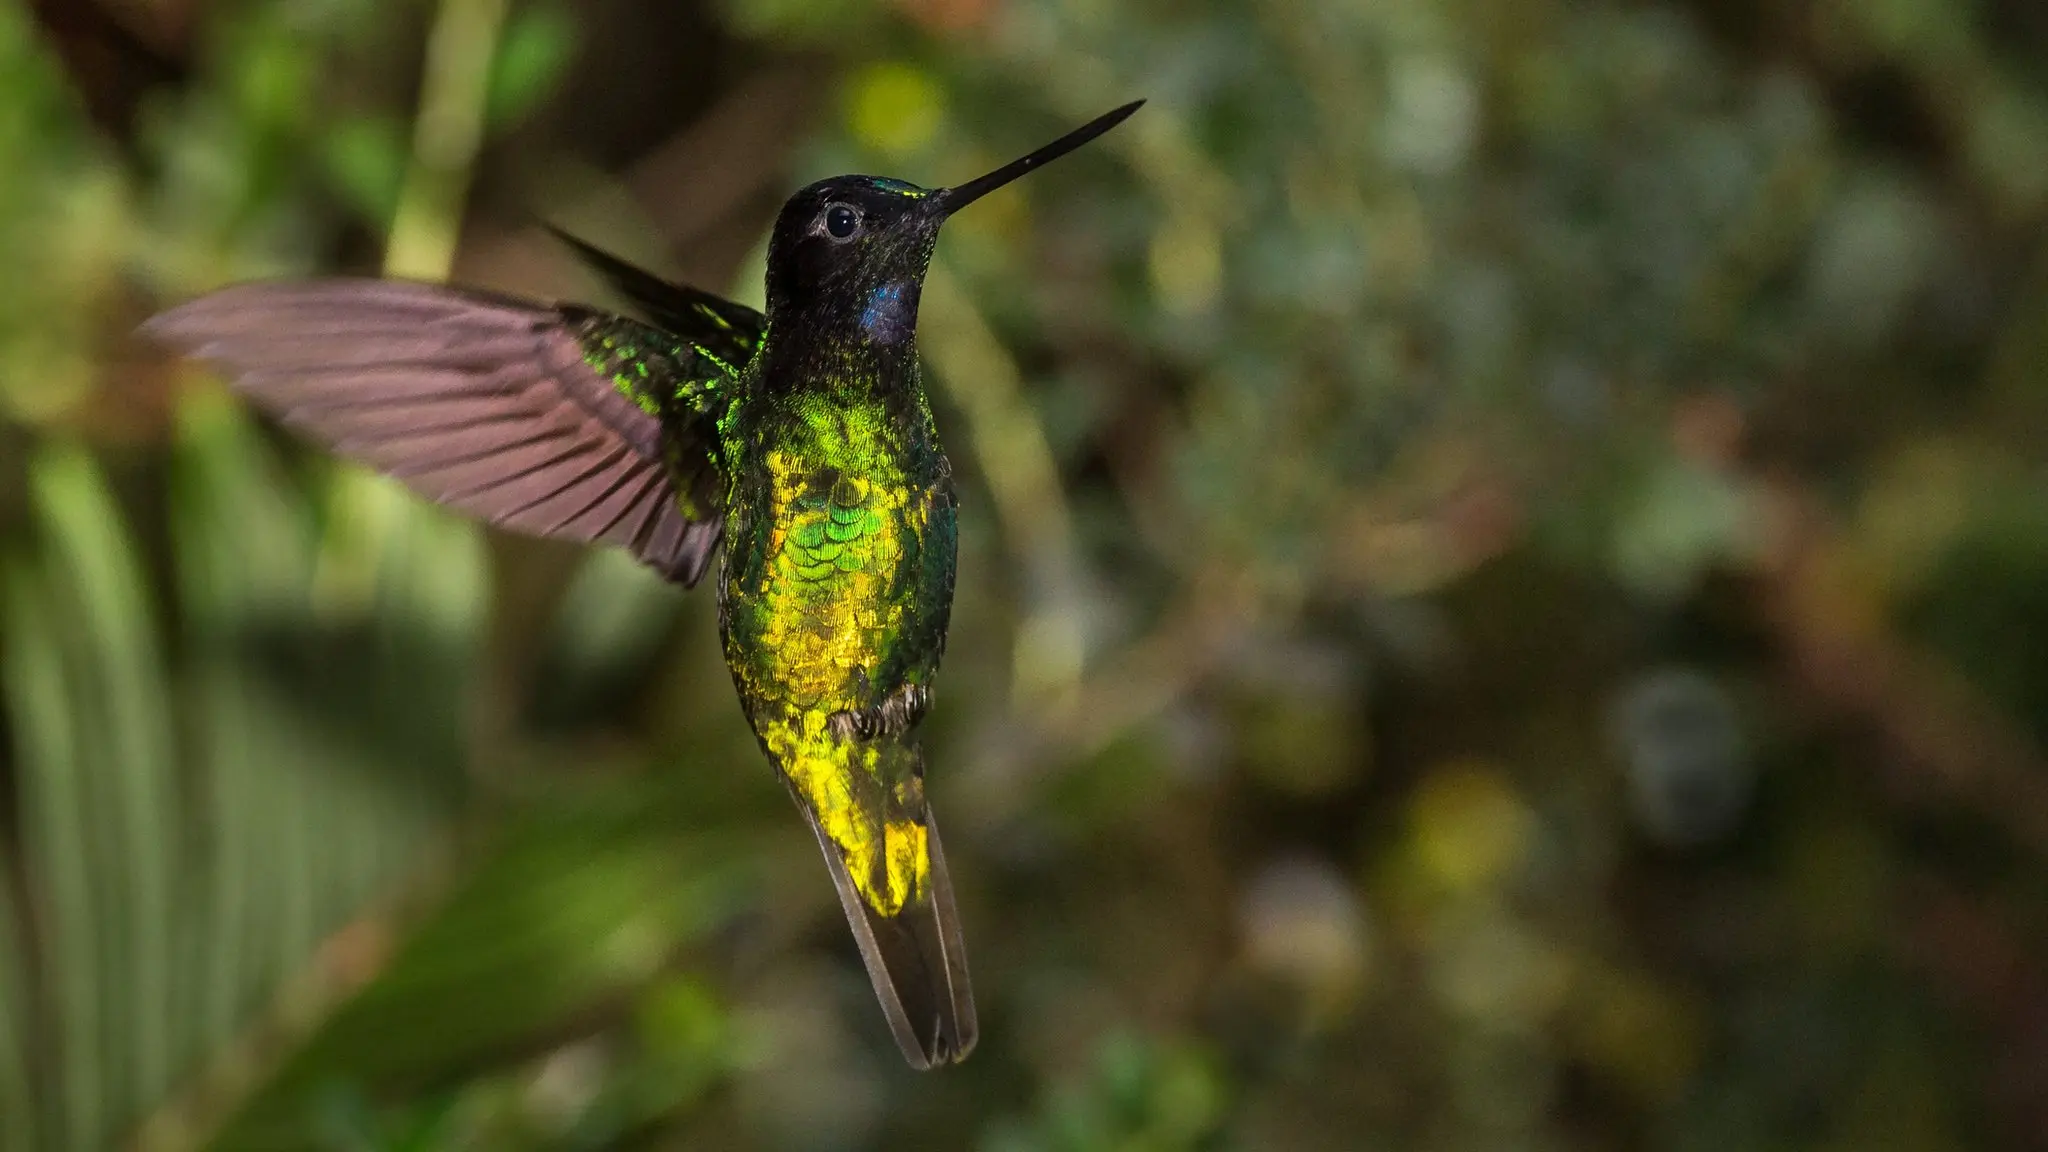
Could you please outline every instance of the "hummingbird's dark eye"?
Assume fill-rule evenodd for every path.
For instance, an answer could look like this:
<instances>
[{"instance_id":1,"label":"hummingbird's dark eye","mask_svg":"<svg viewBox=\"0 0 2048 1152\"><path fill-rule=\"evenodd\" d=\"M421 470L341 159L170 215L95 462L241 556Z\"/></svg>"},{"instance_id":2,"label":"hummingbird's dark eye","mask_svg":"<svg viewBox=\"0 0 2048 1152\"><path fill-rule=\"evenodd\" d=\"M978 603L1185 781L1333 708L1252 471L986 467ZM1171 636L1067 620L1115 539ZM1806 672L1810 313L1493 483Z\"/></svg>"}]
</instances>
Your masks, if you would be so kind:
<instances>
[{"instance_id":1,"label":"hummingbird's dark eye","mask_svg":"<svg viewBox=\"0 0 2048 1152\"><path fill-rule=\"evenodd\" d=\"M852 238L859 226L859 214L852 208L842 204L829 207L825 216L825 229L831 237L842 240Z\"/></svg>"}]
</instances>

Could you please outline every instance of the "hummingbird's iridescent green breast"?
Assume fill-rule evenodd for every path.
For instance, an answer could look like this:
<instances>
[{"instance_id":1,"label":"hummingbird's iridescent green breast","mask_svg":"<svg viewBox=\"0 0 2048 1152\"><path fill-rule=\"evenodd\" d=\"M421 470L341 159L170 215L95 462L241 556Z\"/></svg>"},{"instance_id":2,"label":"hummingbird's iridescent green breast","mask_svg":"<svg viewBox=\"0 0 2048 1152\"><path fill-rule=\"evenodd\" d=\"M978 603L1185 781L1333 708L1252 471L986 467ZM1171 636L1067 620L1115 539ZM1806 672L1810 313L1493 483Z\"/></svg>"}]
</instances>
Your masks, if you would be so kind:
<instances>
[{"instance_id":1,"label":"hummingbird's iridescent green breast","mask_svg":"<svg viewBox=\"0 0 2048 1152\"><path fill-rule=\"evenodd\" d=\"M729 469L727 551L720 589L726 656L752 724L770 757L846 858L848 873L870 907L885 916L925 897L930 871L923 824L922 768L911 729L922 714L942 651L952 591L957 536L950 480L921 391L841 378L778 394L747 384L719 430Z\"/></svg>"}]
</instances>

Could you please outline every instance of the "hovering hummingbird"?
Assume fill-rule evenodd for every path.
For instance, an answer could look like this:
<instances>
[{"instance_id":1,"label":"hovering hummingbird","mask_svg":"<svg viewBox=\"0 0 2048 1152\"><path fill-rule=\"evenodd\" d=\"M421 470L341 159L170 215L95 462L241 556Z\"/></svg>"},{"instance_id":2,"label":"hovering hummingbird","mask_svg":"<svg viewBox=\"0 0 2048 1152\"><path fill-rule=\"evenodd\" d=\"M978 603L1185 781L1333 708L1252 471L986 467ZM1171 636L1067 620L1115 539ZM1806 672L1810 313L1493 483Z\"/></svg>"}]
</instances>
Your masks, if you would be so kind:
<instances>
[{"instance_id":1,"label":"hovering hummingbird","mask_svg":"<svg viewBox=\"0 0 2048 1152\"><path fill-rule=\"evenodd\" d=\"M718 599L724 654L750 726L816 835L891 1031L909 1062L921 1069L965 1059L979 1035L959 924L917 740L946 638L956 570L956 497L920 373L914 338L920 293L942 222L972 201L1110 130L1144 102L1118 108L1029 155L958 187L934 189L857 174L812 183L785 202L774 225L767 262L766 314L655 276L571 237L561 236L644 317L423 284L357 279L237 285L153 317L144 331L178 350L221 367L252 400L340 453L398 478L423 496L516 532L622 546L671 580L694 587L725 540Z\"/></svg>"}]
</instances>

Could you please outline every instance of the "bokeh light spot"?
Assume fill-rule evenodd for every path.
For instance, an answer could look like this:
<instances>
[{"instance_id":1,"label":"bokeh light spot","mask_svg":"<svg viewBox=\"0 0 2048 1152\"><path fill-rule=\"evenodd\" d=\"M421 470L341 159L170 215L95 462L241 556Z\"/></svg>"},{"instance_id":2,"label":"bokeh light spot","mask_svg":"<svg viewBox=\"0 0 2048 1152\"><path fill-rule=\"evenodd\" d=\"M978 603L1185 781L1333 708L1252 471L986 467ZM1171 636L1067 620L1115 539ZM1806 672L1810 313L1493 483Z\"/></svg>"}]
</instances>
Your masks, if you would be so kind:
<instances>
[{"instance_id":1,"label":"bokeh light spot","mask_svg":"<svg viewBox=\"0 0 2048 1152\"><path fill-rule=\"evenodd\" d=\"M1466 892L1492 885L1524 863L1534 835L1534 817L1513 786L1497 768L1481 763L1464 761L1438 770L1423 783L1411 804L1410 814L1413 858L1427 876L1452 892Z\"/></svg>"},{"instance_id":2,"label":"bokeh light spot","mask_svg":"<svg viewBox=\"0 0 2048 1152\"><path fill-rule=\"evenodd\" d=\"M944 93L930 75L915 66L897 60L870 65L857 73L849 83L847 116L850 129L860 143L886 155L898 157L912 155L933 141L944 114Z\"/></svg>"}]
</instances>

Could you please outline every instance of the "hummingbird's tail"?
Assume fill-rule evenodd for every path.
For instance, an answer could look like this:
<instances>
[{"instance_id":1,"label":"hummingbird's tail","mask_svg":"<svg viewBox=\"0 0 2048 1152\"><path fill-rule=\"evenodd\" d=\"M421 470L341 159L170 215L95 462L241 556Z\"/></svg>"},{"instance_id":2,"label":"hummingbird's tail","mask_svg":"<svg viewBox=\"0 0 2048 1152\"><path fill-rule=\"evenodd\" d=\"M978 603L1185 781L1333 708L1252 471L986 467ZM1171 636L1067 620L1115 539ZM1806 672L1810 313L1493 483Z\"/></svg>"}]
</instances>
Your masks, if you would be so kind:
<instances>
[{"instance_id":1,"label":"hummingbird's tail","mask_svg":"<svg viewBox=\"0 0 2048 1152\"><path fill-rule=\"evenodd\" d=\"M928 854L928 881L921 897L905 901L894 914L879 913L862 895L848 869L843 851L830 837L808 805L801 805L819 842L876 993L903 1054L915 1068L926 1069L964 1060L977 1042L978 1026L957 911L939 835L927 805L923 814L923 851Z\"/></svg>"}]
</instances>

